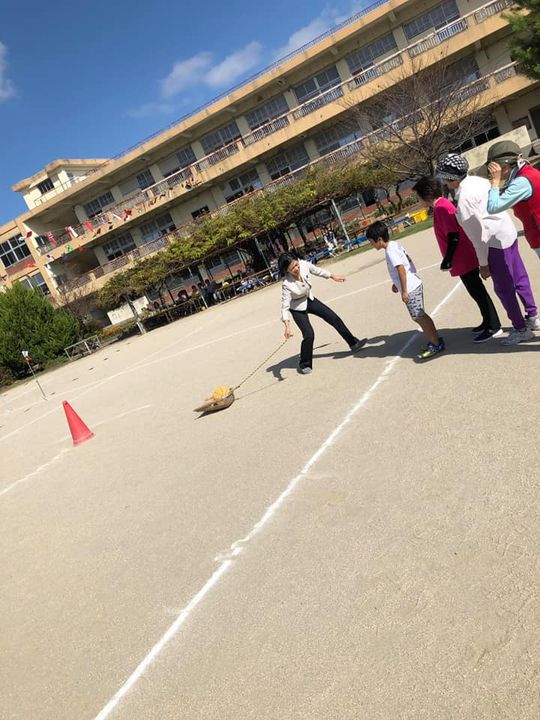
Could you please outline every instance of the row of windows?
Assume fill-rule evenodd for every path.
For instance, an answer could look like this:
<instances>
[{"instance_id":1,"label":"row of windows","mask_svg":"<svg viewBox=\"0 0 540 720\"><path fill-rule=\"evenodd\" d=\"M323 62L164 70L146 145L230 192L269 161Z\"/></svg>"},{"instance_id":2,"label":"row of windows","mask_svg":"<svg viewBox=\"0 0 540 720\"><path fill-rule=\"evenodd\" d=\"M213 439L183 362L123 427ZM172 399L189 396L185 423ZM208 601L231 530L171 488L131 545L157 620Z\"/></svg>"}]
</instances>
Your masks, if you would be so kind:
<instances>
[{"instance_id":1,"label":"row of windows","mask_svg":"<svg viewBox=\"0 0 540 720\"><path fill-rule=\"evenodd\" d=\"M442 4L422 14L402 26L407 38L412 39L418 35L441 27L458 18L460 14L455 0L446 0ZM390 32L353 52L345 58L351 74L355 75L373 66L378 58L397 51L398 47L393 33ZM332 65L300 83L292 88L298 103L303 104L324 93L341 83L342 79L336 66ZM254 131L291 110L284 95L278 95L245 114L250 131ZM241 138L241 133L236 121L232 120L216 130L202 137L200 141L205 155L209 155ZM169 177L197 161L191 145L186 145L157 164L164 177ZM143 190L156 183L152 173L147 169L136 176L134 180L128 181L121 188L124 196L138 189ZM92 218L114 202L112 194L108 192L83 206L88 217Z\"/></svg>"}]
</instances>

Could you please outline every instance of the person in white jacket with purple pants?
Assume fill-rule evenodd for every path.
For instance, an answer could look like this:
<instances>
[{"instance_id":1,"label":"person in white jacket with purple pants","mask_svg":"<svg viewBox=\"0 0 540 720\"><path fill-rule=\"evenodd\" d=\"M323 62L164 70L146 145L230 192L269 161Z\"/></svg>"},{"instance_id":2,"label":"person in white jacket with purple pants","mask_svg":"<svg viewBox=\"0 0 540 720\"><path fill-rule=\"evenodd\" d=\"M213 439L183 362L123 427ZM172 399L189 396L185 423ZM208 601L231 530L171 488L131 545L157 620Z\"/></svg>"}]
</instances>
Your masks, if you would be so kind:
<instances>
[{"instance_id":1,"label":"person in white jacket with purple pants","mask_svg":"<svg viewBox=\"0 0 540 720\"><path fill-rule=\"evenodd\" d=\"M442 157L437 166L437 175L452 189L456 190L456 200L457 204L456 219L474 246L479 261L481 277L485 280L492 276L495 291L507 313L513 327L509 335L501 341L503 345L515 345L535 338L532 328L537 320L537 308L528 275L519 252L516 227L508 213L489 214L487 210L490 183L487 179L468 175L469 165L467 159L455 152ZM523 314L518 298L524 307L526 315Z\"/></svg>"}]
</instances>

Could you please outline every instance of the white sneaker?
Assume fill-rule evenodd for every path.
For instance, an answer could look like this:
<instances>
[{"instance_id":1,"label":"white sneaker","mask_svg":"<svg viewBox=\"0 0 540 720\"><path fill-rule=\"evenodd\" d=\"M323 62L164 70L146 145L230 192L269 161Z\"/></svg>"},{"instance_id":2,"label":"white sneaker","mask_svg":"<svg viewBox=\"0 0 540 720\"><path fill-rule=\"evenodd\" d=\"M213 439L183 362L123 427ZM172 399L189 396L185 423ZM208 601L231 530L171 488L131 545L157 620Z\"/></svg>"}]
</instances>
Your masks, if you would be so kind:
<instances>
[{"instance_id":1,"label":"white sneaker","mask_svg":"<svg viewBox=\"0 0 540 720\"><path fill-rule=\"evenodd\" d=\"M532 331L540 331L540 319L538 315L534 316L525 318L526 322L527 328Z\"/></svg>"},{"instance_id":2,"label":"white sneaker","mask_svg":"<svg viewBox=\"0 0 540 720\"><path fill-rule=\"evenodd\" d=\"M535 337L534 333L527 327L521 330L513 329L506 338L501 341L501 345L510 346L514 345L534 339Z\"/></svg>"}]
</instances>

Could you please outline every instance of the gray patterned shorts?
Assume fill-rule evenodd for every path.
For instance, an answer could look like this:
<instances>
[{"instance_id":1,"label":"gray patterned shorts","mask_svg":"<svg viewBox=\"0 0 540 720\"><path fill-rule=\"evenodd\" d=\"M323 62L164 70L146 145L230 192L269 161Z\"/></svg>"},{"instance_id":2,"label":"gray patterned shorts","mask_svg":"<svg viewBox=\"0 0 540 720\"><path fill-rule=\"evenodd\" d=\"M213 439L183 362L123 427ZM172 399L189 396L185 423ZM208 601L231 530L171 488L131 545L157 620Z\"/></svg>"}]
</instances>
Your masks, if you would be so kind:
<instances>
[{"instance_id":1,"label":"gray patterned shorts","mask_svg":"<svg viewBox=\"0 0 540 720\"><path fill-rule=\"evenodd\" d=\"M424 317L425 313L424 309L423 284L417 288L409 294L409 299L406 304L408 310L412 319L415 320Z\"/></svg>"}]
</instances>

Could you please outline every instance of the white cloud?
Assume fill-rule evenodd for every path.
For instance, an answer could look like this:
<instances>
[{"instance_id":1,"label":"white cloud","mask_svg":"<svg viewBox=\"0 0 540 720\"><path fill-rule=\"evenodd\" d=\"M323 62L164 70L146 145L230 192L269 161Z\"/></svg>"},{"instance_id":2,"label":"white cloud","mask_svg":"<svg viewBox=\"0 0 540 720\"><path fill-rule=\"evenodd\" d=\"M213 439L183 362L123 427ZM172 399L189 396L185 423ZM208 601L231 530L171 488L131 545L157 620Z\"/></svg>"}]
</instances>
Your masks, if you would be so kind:
<instances>
[{"instance_id":1,"label":"white cloud","mask_svg":"<svg viewBox=\"0 0 540 720\"><path fill-rule=\"evenodd\" d=\"M127 110L127 116L135 118L141 118L150 117L158 115L165 115L172 114L176 109L174 105L166 102L148 102L138 107Z\"/></svg>"},{"instance_id":2,"label":"white cloud","mask_svg":"<svg viewBox=\"0 0 540 720\"><path fill-rule=\"evenodd\" d=\"M259 42L251 42L243 48L232 53L215 65L211 52L201 52L187 59L175 63L170 72L159 84L161 96L165 98L171 98L189 87L204 84L211 88L218 88L232 84L247 71L251 70L261 62L263 47Z\"/></svg>"},{"instance_id":3,"label":"white cloud","mask_svg":"<svg viewBox=\"0 0 540 720\"><path fill-rule=\"evenodd\" d=\"M284 57L298 49L325 32L333 26L336 22L336 18L333 12L325 9L321 14L312 20L307 24L292 34L285 45L279 48L275 53L276 59Z\"/></svg>"},{"instance_id":4,"label":"white cloud","mask_svg":"<svg viewBox=\"0 0 540 720\"><path fill-rule=\"evenodd\" d=\"M212 55L208 52L201 52L186 60L175 63L171 71L164 79L160 81L160 88L162 97L171 97L188 87L199 83L206 72L210 69L212 61Z\"/></svg>"},{"instance_id":5,"label":"white cloud","mask_svg":"<svg viewBox=\"0 0 540 720\"><path fill-rule=\"evenodd\" d=\"M0 41L0 103L14 97L15 93L15 88L12 82L7 76L7 47Z\"/></svg>"},{"instance_id":6,"label":"white cloud","mask_svg":"<svg viewBox=\"0 0 540 720\"><path fill-rule=\"evenodd\" d=\"M262 45L257 42L251 42L247 46L240 50L231 54L208 71L204 80L209 87L219 87L230 85L246 72L259 64L262 58Z\"/></svg>"}]
</instances>

